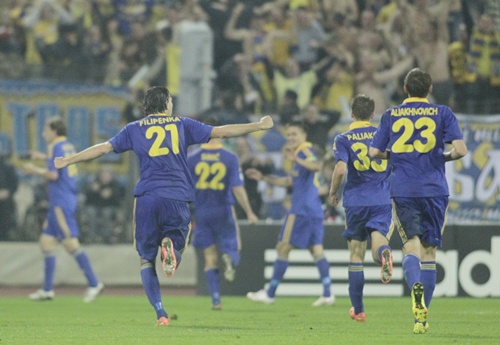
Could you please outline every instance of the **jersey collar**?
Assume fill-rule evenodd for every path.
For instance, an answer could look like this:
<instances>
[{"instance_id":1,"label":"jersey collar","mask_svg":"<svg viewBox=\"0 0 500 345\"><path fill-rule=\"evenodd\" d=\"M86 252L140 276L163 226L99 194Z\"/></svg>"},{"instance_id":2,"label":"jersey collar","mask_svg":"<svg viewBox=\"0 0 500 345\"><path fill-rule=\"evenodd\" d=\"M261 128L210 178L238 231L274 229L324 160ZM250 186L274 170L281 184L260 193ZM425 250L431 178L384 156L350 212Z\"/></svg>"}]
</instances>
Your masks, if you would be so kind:
<instances>
[{"instance_id":1,"label":"jersey collar","mask_svg":"<svg viewBox=\"0 0 500 345\"><path fill-rule=\"evenodd\" d=\"M367 121L355 121L351 123L349 127L349 130L360 128L363 128L372 126L371 122Z\"/></svg>"},{"instance_id":2,"label":"jersey collar","mask_svg":"<svg viewBox=\"0 0 500 345\"><path fill-rule=\"evenodd\" d=\"M409 97L403 101L404 104L408 103L417 102L425 103L429 103L429 101L425 98L413 97Z\"/></svg>"},{"instance_id":3,"label":"jersey collar","mask_svg":"<svg viewBox=\"0 0 500 345\"><path fill-rule=\"evenodd\" d=\"M219 149L223 148L223 145L219 143L215 144L207 143L205 144L201 144L200 147L204 149Z\"/></svg>"},{"instance_id":4,"label":"jersey collar","mask_svg":"<svg viewBox=\"0 0 500 345\"><path fill-rule=\"evenodd\" d=\"M60 142L68 140L67 139L67 137L65 136L59 136L55 138L54 139L51 143L52 144L56 144Z\"/></svg>"},{"instance_id":5,"label":"jersey collar","mask_svg":"<svg viewBox=\"0 0 500 345\"><path fill-rule=\"evenodd\" d=\"M152 114L147 115L150 116L170 116L165 113L154 113Z\"/></svg>"},{"instance_id":6,"label":"jersey collar","mask_svg":"<svg viewBox=\"0 0 500 345\"><path fill-rule=\"evenodd\" d=\"M313 145L309 142L305 142L301 144L296 148L296 149L294 153L295 153L295 155L301 151L303 149L307 147L311 147Z\"/></svg>"}]
</instances>

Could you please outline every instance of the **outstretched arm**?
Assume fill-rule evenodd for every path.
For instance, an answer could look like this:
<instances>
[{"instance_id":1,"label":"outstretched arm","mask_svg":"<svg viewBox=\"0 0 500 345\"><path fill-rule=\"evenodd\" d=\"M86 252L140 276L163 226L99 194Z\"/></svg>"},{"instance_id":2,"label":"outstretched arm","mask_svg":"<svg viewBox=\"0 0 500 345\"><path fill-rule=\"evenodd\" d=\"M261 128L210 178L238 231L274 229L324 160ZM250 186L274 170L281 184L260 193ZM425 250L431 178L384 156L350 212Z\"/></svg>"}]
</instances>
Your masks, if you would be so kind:
<instances>
[{"instance_id":1,"label":"outstretched arm","mask_svg":"<svg viewBox=\"0 0 500 345\"><path fill-rule=\"evenodd\" d=\"M261 180L273 185L284 187L288 187L292 185L292 178L289 176L280 176L264 175L258 170L254 168L250 168L245 171L246 176L252 179L259 181Z\"/></svg>"},{"instance_id":2,"label":"outstretched arm","mask_svg":"<svg viewBox=\"0 0 500 345\"><path fill-rule=\"evenodd\" d=\"M56 157L54 160L54 164L57 169L60 169L73 164L83 161L91 160L101 156L110 152L113 150L111 143L107 142L97 144L82 151L72 156L66 158L64 157Z\"/></svg>"},{"instance_id":3,"label":"outstretched arm","mask_svg":"<svg viewBox=\"0 0 500 345\"><path fill-rule=\"evenodd\" d=\"M269 116L263 116L259 122L255 122L244 124L238 124L219 126L213 128L210 137L213 138L225 138L239 136L249 133L261 130L266 130L272 128L274 125L272 118Z\"/></svg>"}]
</instances>

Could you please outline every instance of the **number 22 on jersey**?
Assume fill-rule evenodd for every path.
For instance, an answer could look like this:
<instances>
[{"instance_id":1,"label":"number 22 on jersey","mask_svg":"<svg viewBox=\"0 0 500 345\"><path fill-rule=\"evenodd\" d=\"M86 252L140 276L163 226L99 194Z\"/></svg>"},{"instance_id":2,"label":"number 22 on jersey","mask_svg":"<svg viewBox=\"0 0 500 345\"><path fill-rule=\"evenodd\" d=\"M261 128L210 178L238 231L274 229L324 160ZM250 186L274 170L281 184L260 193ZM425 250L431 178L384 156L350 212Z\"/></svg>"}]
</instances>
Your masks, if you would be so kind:
<instances>
[{"instance_id":1,"label":"number 22 on jersey","mask_svg":"<svg viewBox=\"0 0 500 345\"><path fill-rule=\"evenodd\" d=\"M204 161L201 161L196 165L195 170L195 174L199 177L195 188L203 190L207 189L216 190L223 190L225 187L225 183L221 182L226 175L227 169L225 165L221 162L217 162L210 164Z\"/></svg>"}]
</instances>

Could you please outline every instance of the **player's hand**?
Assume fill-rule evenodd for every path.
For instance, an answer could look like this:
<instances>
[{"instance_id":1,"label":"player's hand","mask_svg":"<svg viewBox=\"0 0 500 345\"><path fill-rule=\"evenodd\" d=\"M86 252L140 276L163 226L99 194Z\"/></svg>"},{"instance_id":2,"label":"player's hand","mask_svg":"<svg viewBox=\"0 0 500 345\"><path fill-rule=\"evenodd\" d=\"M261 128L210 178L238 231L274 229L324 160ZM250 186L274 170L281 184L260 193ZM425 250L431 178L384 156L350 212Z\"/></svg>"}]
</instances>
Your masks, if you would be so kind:
<instances>
[{"instance_id":1,"label":"player's hand","mask_svg":"<svg viewBox=\"0 0 500 345\"><path fill-rule=\"evenodd\" d=\"M56 157L54 160L54 165L57 169L61 169L67 167L68 165L68 164L67 160L63 157Z\"/></svg>"},{"instance_id":2,"label":"player's hand","mask_svg":"<svg viewBox=\"0 0 500 345\"><path fill-rule=\"evenodd\" d=\"M43 160L47 159L47 155L45 153L38 151L31 151L30 154L31 159L36 160Z\"/></svg>"},{"instance_id":3,"label":"player's hand","mask_svg":"<svg viewBox=\"0 0 500 345\"><path fill-rule=\"evenodd\" d=\"M329 197L328 199L330 203L334 206L338 206L338 205L340 201L340 197L336 192L335 194L329 195Z\"/></svg>"},{"instance_id":4,"label":"player's hand","mask_svg":"<svg viewBox=\"0 0 500 345\"><path fill-rule=\"evenodd\" d=\"M262 179L263 176L261 172L258 170L254 168L250 168L246 170L245 169L245 174L248 178L253 179L258 181Z\"/></svg>"},{"instance_id":5,"label":"player's hand","mask_svg":"<svg viewBox=\"0 0 500 345\"><path fill-rule=\"evenodd\" d=\"M248 213L247 218L249 223L252 224L256 224L258 222L258 218L253 212L249 214Z\"/></svg>"},{"instance_id":6,"label":"player's hand","mask_svg":"<svg viewBox=\"0 0 500 345\"><path fill-rule=\"evenodd\" d=\"M27 163L23 165L23 169L25 173L31 175L36 174L37 167L32 163Z\"/></svg>"},{"instance_id":7,"label":"player's hand","mask_svg":"<svg viewBox=\"0 0 500 345\"><path fill-rule=\"evenodd\" d=\"M266 130L272 128L274 125L274 123L271 117L269 116L265 116L261 118L259 122L262 130Z\"/></svg>"}]
</instances>

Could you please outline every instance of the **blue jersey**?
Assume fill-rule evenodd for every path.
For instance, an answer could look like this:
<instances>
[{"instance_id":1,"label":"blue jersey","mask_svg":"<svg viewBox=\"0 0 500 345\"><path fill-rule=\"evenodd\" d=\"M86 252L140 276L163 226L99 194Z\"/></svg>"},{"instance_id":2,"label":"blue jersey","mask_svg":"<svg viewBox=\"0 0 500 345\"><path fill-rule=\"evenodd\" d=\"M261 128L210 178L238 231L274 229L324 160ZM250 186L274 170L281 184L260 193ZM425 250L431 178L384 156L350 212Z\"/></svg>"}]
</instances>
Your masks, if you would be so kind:
<instances>
[{"instance_id":1,"label":"blue jersey","mask_svg":"<svg viewBox=\"0 0 500 345\"><path fill-rule=\"evenodd\" d=\"M138 183L134 190L134 196L149 194L174 200L190 202L194 199L192 179L187 164L187 149L189 145L208 142L213 127L191 119L176 116L152 115L126 125L115 137L109 140L115 152L119 153L131 150L139 157L141 175Z\"/></svg>"},{"instance_id":2,"label":"blue jersey","mask_svg":"<svg viewBox=\"0 0 500 345\"><path fill-rule=\"evenodd\" d=\"M188 165L195 184L195 204L197 217L203 213L211 213L210 209L217 208L230 208L234 203L234 199L232 191L233 186L243 186L243 180L237 156L233 153L225 149L220 145L205 144L188 156Z\"/></svg>"},{"instance_id":3,"label":"blue jersey","mask_svg":"<svg viewBox=\"0 0 500 345\"><path fill-rule=\"evenodd\" d=\"M324 216L322 208L322 204L318 192L319 183L316 172L307 169L297 163L294 163L291 175L292 175L293 183L292 188L293 188L290 212L297 215L303 215L318 218L323 218ZM318 159L311 143L307 142L300 145L295 152L296 157L310 161L314 161Z\"/></svg>"},{"instance_id":4,"label":"blue jersey","mask_svg":"<svg viewBox=\"0 0 500 345\"><path fill-rule=\"evenodd\" d=\"M48 198L51 207L55 206L59 206L63 208L76 208L77 204L77 169L75 165L70 166L59 170L54 167L54 157L67 157L72 155L76 152L74 147L71 143L67 141L66 137L57 137L48 147L47 164L48 171L54 171L58 172L58 177L56 181L49 180L48 185Z\"/></svg>"},{"instance_id":5,"label":"blue jersey","mask_svg":"<svg viewBox=\"0 0 500 345\"><path fill-rule=\"evenodd\" d=\"M390 204L390 186L389 181L390 171L387 160L370 159L368 155L368 149L375 133L377 129L368 122L362 121L356 121L351 124L348 131L337 136L334 143L333 149L336 160L345 162L347 166L347 180L343 194L343 207L360 206L373 206Z\"/></svg>"},{"instance_id":6,"label":"blue jersey","mask_svg":"<svg viewBox=\"0 0 500 345\"><path fill-rule=\"evenodd\" d=\"M383 114L380 124L372 142L372 146L382 151L391 150L390 161L393 171L391 186L391 197L425 197L448 196L449 192L445 176L444 144L463 138L456 117L448 106L430 104L426 98L407 98L403 104L389 109Z\"/></svg>"}]
</instances>

